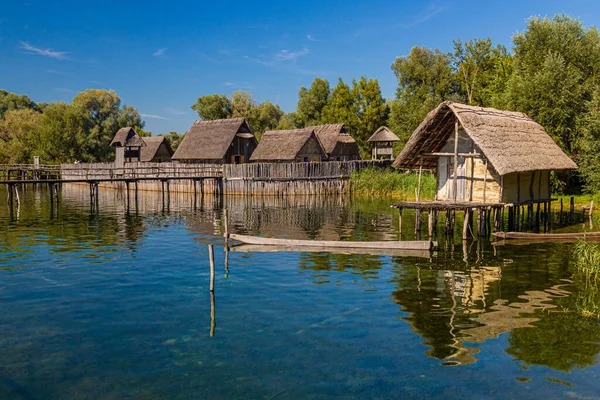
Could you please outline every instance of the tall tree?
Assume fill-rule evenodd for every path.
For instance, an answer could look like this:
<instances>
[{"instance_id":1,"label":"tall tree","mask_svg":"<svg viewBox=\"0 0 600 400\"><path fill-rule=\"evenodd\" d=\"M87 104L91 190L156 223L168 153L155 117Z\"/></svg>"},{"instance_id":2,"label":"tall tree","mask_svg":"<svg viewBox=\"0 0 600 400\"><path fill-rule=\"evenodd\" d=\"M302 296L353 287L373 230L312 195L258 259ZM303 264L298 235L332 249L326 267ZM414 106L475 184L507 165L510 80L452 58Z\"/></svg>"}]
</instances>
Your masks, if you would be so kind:
<instances>
[{"instance_id":1,"label":"tall tree","mask_svg":"<svg viewBox=\"0 0 600 400\"><path fill-rule=\"evenodd\" d=\"M12 110L29 109L36 110L38 109L37 104L33 101L26 95L20 95L0 89L0 118L4 118L6 113Z\"/></svg>"},{"instance_id":2,"label":"tall tree","mask_svg":"<svg viewBox=\"0 0 600 400\"><path fill-rule=\"evenodd\" d=\"M356 130L353 132L361 150L363 158L369 158L371 151L371 146L367 141L370 136L380 127L387 124L389 108L382 96L380 87L377 79L367 79L364 75L358 81L353 80L352 94L356 105L358 118Z\"/></svg>"},{"instance_id":3,"label":"tall tree","mask_svg":"<svg viewBox=\"0 0 600 400\"><path fill-rule=\"evenodd\" d=\"M524 112L541 124L562 148L574 158L578 158L576 123L586 111L600 77L600 38L595 28L586 29L581 22L565 15L558 15L551 19L536 17L529 20L525 31L514 36L514 71L508 83L507 96L508 107Z\"/></svg>"},{"instance_id":4,"label":"tall tree","mask_svg":"<svg viewBox=\"0 0 600 400\"><path fill-rule=\"evenodd\" d=\"M39 144L39 125L42 114L31 109L13 109L5 114L4 118L0 120L0 163L33 163L33 155L37 155L37 151Z\"/></svg>"},{"instance_id":5,"label":"tall tree","mask_svg":"<svg viewBox=\"0 0 600 400\"><path fill-rule=\"evenodd\" d=\"M319 124L321 120L321 116L323 109L327 104L330 91L329 83L327 80L320 78L315 78L310 88L301 87L298 94L299 99L298 102L296 114L296 127L302 127Z\"/></svg>"},{"instance_id":6,"label":"tall tree","mask_svg":"<svg viewBox=\"0 0 600 400\"><path fill-rule=\"evenodd\" d=\"M501 96L504 91L501 79L503 79L505 85L511 72L506 69L507 63L506 58L511 58L505 47L500 45L493 47L491 39L474 39L463 43L460 39L454 42L454 52L452 59L462 91L466 96L468 104L489 107L501 102Z\"/></svg>"},{"instance_id":7,"label":"tall tree","mask_svg":"<svg viewBox=\"0 0 600 400\"><path fill-rule=\"evenodd\" d=\"M390 105L390 128L405 142L413 131L423 119L429 111L436 107L439 103L445 100L454 100L463 101L460 95L460 90L451 63L450 54L442 53L437 49L432 50L422 47L413 47L408 56L397 57L391 67L398 81L398 87L396 93L396 98Z\"/></svg>"},{"instance_id":8,"label":"tall tree","mask_svg":"<svg viewBox=\"0 0 600 400\"><path fill-rule=\"evenodd\" d=\"M321 123L345 123L352 132L356 131L359 125L358 116L358 106L355 101L352 91L349 85L343 82L342 78L339 78L337 85L332 89L326 105L323 109Z\"/></svg>"}]
</instances>

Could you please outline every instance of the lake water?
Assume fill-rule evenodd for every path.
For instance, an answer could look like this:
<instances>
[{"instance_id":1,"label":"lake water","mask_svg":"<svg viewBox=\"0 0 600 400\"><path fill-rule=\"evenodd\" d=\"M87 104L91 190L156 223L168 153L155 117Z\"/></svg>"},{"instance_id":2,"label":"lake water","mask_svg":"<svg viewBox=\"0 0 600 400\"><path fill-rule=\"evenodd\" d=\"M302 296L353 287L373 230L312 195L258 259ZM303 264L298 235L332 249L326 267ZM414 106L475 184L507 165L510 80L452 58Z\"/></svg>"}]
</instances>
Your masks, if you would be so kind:
<instances>
[{"instance_id":1,"label":"lake water","mask_svg":"<svg viewBox=\"0 0 600 400\"><path fill-rule=\"evenodd\" d=\"M225 198L221 205L208 198L194 207L191 197L173 195L167 204L158 193L140 193L137 206L115 191L100 189L99 214L90 207L88 187L64 187L58 209L50 209L47 192L22 192L19 213L9 213L5 191L0 191L0 399L385 399L418 397L437 398L600 398L600 322L571 311L578 292L571 282L571 245L559 244L493 247L488 241L450 243L440 236L440 250L428 257L399 257L329 253L231 251L225 256L222 236L222 207L229 209L230 231L268 236L338 240L398 240L397 212L389 208L390 200L327 199L271 199ZM208 244L215 244L216 286L213 299L209 291ZM414 233L408 225L402 230L407 239Z\"/></svg>"}]
</instances>

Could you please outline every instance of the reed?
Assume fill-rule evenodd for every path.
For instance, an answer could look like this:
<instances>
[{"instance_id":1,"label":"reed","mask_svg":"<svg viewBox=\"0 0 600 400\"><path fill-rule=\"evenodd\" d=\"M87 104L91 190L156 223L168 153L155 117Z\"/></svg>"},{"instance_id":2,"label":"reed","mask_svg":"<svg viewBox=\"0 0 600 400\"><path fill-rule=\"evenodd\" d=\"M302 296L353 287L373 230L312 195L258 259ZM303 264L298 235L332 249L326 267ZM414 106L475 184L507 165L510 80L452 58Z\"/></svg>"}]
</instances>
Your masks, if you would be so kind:
<instances>
[{"instance_id":1,"label":"reed","mask_svg":"<svg viewBox=\"0 0 600 400\"><path fill-rule=\"evenodd\" d=\"M581 240L575 247L574 255L575 255L575 263L576 269L574 275L574 283L577 289L577 294L575 307L582 315L592 317L600 318L600 246Z\"/></svg>"},{"instance_id":2,"label":"reed","mask_svg":"<svg viewBox=\"0 0 600 400\"><path fill-rule=\"evenodd\" d=\"M405 173L389 168L366 168L351 174L350 180L350 190L354 194L373 196L389 196L403 200L415 200L419 177L417 173ZM428 172L424 172L422 176L421 189L421 200L430 200L434 198L436 186L436 179L434 175Z\"/></svg>"}]
</instances>

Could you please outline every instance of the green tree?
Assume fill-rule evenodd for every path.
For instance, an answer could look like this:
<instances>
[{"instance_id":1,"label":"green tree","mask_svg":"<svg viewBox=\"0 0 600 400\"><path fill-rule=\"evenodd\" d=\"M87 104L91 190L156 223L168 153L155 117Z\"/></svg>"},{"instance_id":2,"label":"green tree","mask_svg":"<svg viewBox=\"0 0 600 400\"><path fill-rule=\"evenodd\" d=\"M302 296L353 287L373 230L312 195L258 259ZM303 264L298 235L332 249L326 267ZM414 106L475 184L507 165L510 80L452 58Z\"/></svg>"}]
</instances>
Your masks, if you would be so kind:
<instances>
[{"instance_id":1,"label":"green tree","mask_svg":"<svg viewBox=\"0 0 600 400\"><path fill-rule=\"evenodd\" d=\"M186 133L182 134L178 134L178 133L174 131L172 131L167 134L163 134L158 136L164 136L165 138L169 143L174 151L177 149L182 140Z\"/></svg>"},{"instance_id":2,"label":"green tree","mask_svg":"<svg viewBox=\"0 0 600 400\"><path fill-rule=\"evenodd\" d=\"M358 116L359 109L349 85L343 82L342 78L339 78L338 83L332 90L329 97L326 105L322 111L322 123L343 123L347 125L351 132L355 132L359 125Z\"/></svg>"},{"instance_id":3,"label":"green tree","mask_svg":"<svg viewBox=\"0 0 600 400\"><path fill-rule=\"evenodd\" d=\"M551 19L536 17L529 20L525 31L517 34L513 37L514 49L514 71L508 83L507 92L508 107L524 112L541 124L562 148L571 156L577 159L578 153L577 145L578 141L577 122L587 111L587 107L598 82L600 67L600 38L595 28L586 29L581 22L566 15L558 15Z\"/></svg>"},{"instance_id":4,"label":"green tree","mask_svg":"<svg viewBox=\"0 0 600 400\"><path fill-rule=\"evenodd\" d=\"M33 163L33 155L37 155L39 142L39 126L42 115L32 109L12 109L5 114L4 119L0 119L0 163Z\"/></svg>"},{"instance_id":5,"label":"green tree","mask_svg":"<svg viewBox=\"0 0 600 400\"><path fill-rule=\"evenodd\" d=\"M51 163L72 162L76 160L87 162L97 161L92 156L86 153L84 144L86 137L85 124L83 116L79 114L77 109L71 105L61 102L48 104L40 120L39 135L40 141L39 146L40 156L44 163Z\"/></svg>"},{"instance_id":6,"label":"green tree","mask_svg":"<svg viewBox=\"0 0 600 400\"><path fill-rule=\"evenodd\" d=\"M357 126L353 132L361 150L363 158L367 159L370 158L371 148L370 143L367 142L368 138L380 127L387 124L389 112L389 108L382 96L380 87L378 83L377 79L367 79L364 75L358 81L353 80L352 94L356 105L358 117Z\"/></svg>"},{"instance_id":7,"label":"green tree","mask_svg":"<svg viewBox=\"0 0 600 400\"><path fill-rule=\"evenodd\" d=\"M437 49L433 50L422 47L413 47L408 56L397 57L391 67L398 81L398 87L396 93L396 99L390 103L390 128L405 142L426 115L442 101L446 100L465 101L460 95L460 88L452 68L450 54L442 53Z\"/></svg>"},{"instance_id":8,"label":"green tree","mask_svg":"<svg viewBox=\"0 0 600 400\"><path fill-rule=\"evenodd\" d=\"M584 190L590 193L600 193L600 88L596 88L591 101L587 105L588 111L578 119L577 130L580 134L579 141L577 146L580 152L579 163L580 171L585 179Z\"/></svg>"},{"instance_id":9,"label":"green tree","mask_svg":"<svg viewBox=\"0 0 600 400\"><path fill-rule=\"evenodd\" d=\"M330 91L329 83L327 80L320 78L315 78L310 88L301 87L298 94L299 98L297 108L295 125L298 127L302 127L319 124L322 120L321 116L323 109L327 104Z\"/></svg>"},{"instance_id":10,"label":"green tree","mask_svg":"<svg viewBox=\"0 0 600 400\"><path fill-rule=\"evenodd\" d=\"M230 100L224 95L213 94L213 95L202 96L197 99L196 103L191 106L192 109L196 111L202 120L210 120L231 118Z\"/></svg>"},{"instance_id":11,"label":"green tree","mask_svg":"<svg viewBox=\"0 0 600 400\"><path fill-rule=\"evenodd\" d=\"M33 101L26 95L20 95L0 89L0 118L4 118L7 112L14 110L29 109L36 110L38 109L37 104Z\"/></svg>"},{"instance_id":12,"label":"green tree","mask_svg":"<svg viewBox=\"0 0 600 400\"><path fill-rule=\"evenodd\" d=\"M511 71L510 64L507 60L511 57L504 46L499 45L494 48L491 39L474 39L463 43L460 39L454 42L454 53L452 57L456 74L461 86L461 91L465 94L468 104L487 107L501 104L502 96Z\"/></svg>"}]
</instances>

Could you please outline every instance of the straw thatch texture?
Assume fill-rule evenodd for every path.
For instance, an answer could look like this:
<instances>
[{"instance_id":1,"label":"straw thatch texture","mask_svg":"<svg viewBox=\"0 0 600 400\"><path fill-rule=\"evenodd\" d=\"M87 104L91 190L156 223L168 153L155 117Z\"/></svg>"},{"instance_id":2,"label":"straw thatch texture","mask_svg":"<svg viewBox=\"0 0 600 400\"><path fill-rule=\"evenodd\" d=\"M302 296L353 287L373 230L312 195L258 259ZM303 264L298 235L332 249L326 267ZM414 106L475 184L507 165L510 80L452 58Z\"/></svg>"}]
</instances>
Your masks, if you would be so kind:
<instances>
[{"instance_id":1,"label":"straw thatch texture","mask_svg":"<svg viewBox=\"0 0 600 400\"><path fill-rule=\"evenodd\" d=\"M148 137L145 137L142 139L147 145L141 148L140 161L145 162L150 162L154 160L162 146L163 150L166 154L164 154L165 158L168 155L169 160L173 155L173 151L169 143L164 136L152 136ZM159 153L158 156L162 156Z\"/></svg>"},{"instance_id":2,"label":"straw thatch texture","mask_svg":"<svg viewBox=\"0 0 600 400\"><path fill-rule=\"evenodd\" d=\"M307 144L312 139L316 145L316 147L321 154L321 159L326 158L326 155L313 129L297 129L295 130L286 130L268 131L264 133L259 144L254 151L250 159L252 161L295 161L297 156L301 153Z\"/></svg>"},{"instance_id":3,"label":"straw thatch texture","mask_svg":"<svg viewBox=\"0 0 600 400\"><path fill-rule=\"evenodd\" d=\"M577 165L568 157L539 124L535 122L525 114L518 112L503 111L491 108L484 108L449 102L443 102L427 116L414 132L404 148L393 164L397 168L418 168L421 154L439 152L446 143L454 134L454 125L457 117L460 125L500 175L518 172L549 170L567 170L576 169ZM424 157L424 168L437 168L438 157Z\"/></svg>"},{"instance_id":4,"label":"straw thatch texture","mask_svg":"<svg viewBox=\"0 0 600 400\"><path fill-rule=\"evenodd\" d=\"M236 135L241 133L248 134L254 137L253 133L244 118L234 118L232 119L211 120L203 121L195 121L192 126L186 134L173 156L173 160L223 160Z\"/></svg>"},{"instance_id":5,"label":"straw thatch texture","mask_svg":"<svg viewBox=\"0 0 600 400\"><path fill-rule=\"evenodd\" d=\"M110 144L110 146L125 147L142 147L146 145L142 139L132 127L125 127L118 130Z\"/></svg>"},{"instance_id":6,"label":"straw thatch texture","mask_svg":"<svg viewBox=\"0 0 600 400\"><path fill-rule=\"evenodd\" d=\"M388 127L383 126L378 129L375 132L366 142L395 142L400 141L400 138L393 133Z\"/></svg>"},{"instance_id":7,"label":"straw thatch texture","mask_svg":"<svg viewBox=\"0 0 600 400\"><path fill-rule=\"evenodd\" d=\"M314 130L322 145L326 153L329 154L333 152L338 142L347 143L351 143L356 141L349 135L346 125L344 124L322 124L324 125L308 126L306 129Z\"/></svg>"}]
</instances>

